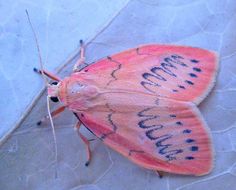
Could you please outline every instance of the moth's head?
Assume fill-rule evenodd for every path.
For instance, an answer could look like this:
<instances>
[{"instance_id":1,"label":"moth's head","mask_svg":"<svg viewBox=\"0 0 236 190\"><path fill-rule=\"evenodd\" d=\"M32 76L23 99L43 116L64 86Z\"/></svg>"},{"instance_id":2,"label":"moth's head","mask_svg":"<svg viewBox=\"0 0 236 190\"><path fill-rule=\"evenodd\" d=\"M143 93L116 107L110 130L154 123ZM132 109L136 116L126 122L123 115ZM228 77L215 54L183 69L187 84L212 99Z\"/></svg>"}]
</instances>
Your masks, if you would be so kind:
<instances>
[{"instance_id":1,"label":"moth's head","mask_svg":"<svg viewBox=\"0 0 236 190\"><path fill-rule=\"evenodd\" d=\"M71 79L68 77L65 78L65 79L58 82L53 82L49 84L47 89L49 98L52 100L50 101L56 102L60 101L62 103L66 106L67 106L74 102L82 96L81 94L83 94L83 89L86 87L78 81L76 80Z\"/></svg>"},{"instance_id":2,"label":"moth's head","mask_svg":"<svg viewBox=\"0 0 236 190\"><path fill-rule=\"evenodd\" d=\"M97 88L93 86L89 85L85 82L83 81L79 78L74 75L73 76L67 77L62 80L57 84L56 83L52 83L48 88L48 95L53 102L54 100L54 102L59 100L62 104L72 110L81 109L82 109L89 106L87 104L89 103L91 98L95 97L98 93Z\"/></svg>"},{"instance_id":3,"label":"moth's head","mask_svg":"<svg viewBox=\"0 0 236 190\"><path fill-rule=\"evenodd\" d=\"M48 90L48 96L50 97L51 101L55 102L59 102L59 96L58 98L59 94L60 84L59 82L52 82L52 83L48 85L47 92Z\"/></svg>"},{"instance_id":4,"label":"moth's head","mask_svg":"<svg viewBox=\"0 0 236 190\"><path fill-rule=\"evenodd\" d=\"M53 102L57 102L59 101L65 106L72 110L79 110L87 108L90 101L92 99L98 94L98 89L94 86L86 84L86 82L83 82L78 78L74 75L71 77L67 77L57 83L58 82L54 82L49 85L48 86L48 95Z\"/></svg>"}]
</instances>

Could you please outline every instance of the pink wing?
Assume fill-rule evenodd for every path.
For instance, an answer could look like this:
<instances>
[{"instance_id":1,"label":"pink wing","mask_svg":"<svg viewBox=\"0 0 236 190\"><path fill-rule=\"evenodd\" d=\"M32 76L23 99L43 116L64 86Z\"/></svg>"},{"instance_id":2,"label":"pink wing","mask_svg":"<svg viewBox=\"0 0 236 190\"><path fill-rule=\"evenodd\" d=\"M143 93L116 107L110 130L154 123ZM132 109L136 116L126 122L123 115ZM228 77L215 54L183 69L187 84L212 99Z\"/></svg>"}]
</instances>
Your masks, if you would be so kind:
<instances>
[{"instance_id":1,"label":"pink wing","mask_svg":"<svg viewBox=\"0 0 236 190\"><path fill-rule=\"evenodd\" d=\"M155 94L159 96L177 100L188 101L198 104L206 97L214 85L215 80L218 68L218 62L216 54L212 52L198 48L168 45L148 45L137 48L128 50L100 60L94 64L87 67L79 73L79 80L89 80L89 83L103 89L130 90L145 93Z\"/></svg>"},{"instance_id":2,"label":"pink wing","mask_svg":"<svg viewBox=\"0 0 236 190\"><path fill-rule=\"evenodd\" d=\"M134 93L110 93L108 94L103 94L89 103L95 105L84 112L78 112L78 115L84 124L86 126L106 144L126 157L137 164L148 169L163 171L180 174L199 175L208 174L212 167L212 149L211 142L207 127L194 104L185 102L173 101L168 99L158 98L152 95L146 95ZM106 99L106 104L103 103Z\"/></svg>"}]
</instances>

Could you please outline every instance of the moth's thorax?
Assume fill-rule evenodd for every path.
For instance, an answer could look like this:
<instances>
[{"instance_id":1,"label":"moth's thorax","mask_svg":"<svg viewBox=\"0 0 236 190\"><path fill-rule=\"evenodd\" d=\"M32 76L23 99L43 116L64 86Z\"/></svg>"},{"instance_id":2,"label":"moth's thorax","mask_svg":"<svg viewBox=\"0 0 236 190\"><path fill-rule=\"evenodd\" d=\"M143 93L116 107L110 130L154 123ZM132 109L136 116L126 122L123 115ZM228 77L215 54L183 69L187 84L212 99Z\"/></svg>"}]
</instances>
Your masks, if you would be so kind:
<instances>
[{"instance_id":1,"label":"moth's thorax","mask_svg":"<svg viewBox=\"0 0 236 190\"><path fill-rule=\"evenodd\" d=\"M63 103L70 109L74 111L84 110L88 108L88 104L90 100L91 99L98 95L98 91L96 87L92 85L89 85L81 81L76 77L72 77L74 76L66 78L62 81L61 81L59 89L58 97L62 103Z\"/></svg>"}]
</instances>

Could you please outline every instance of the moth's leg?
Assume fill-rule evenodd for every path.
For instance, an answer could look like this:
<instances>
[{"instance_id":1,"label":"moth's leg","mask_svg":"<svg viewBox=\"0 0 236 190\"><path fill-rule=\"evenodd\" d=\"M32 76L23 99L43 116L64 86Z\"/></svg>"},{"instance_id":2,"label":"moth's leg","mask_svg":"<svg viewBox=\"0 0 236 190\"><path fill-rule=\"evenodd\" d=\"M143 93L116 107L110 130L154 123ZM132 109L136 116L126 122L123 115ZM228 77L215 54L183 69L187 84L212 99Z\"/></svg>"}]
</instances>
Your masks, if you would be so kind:
<instances>
[{"instance_id":1,"label":"moth's leg","mask_svg":"<svg viewBox=\"0 0 236 190\"><path fill-rule=\"evenodd\" d=\"M64 106L62 106L58 108L52 112L51 113L52 118L53 117L57 116L62 112L64 111L66 107ZM37 125L41 125L41 123L49 119L49 116L47 116L43 117L39 122L38 120Z\"/></svg>"},{"instance_id":2,"label":"moth's leg","mask_svg":"<svg viewBox=\"0 0 236 190\"><path fill-rule=\"evenodd\" d=\"M164 172L156 170L156 172L155 170L156 174L160 177L158 178L162 178L164 176Z\"/></svg>"},{"instance_id":3,"label":"moth's leg","mask_svg":"<svg viewBox=\"0 0 236 190\"><path fill-rule=\"evenodd\" d=\"M61 79L48 71L44 70L40 70L36 68L32 69L37 73L42 75L42 73L45 74L45 75L53 80L57 81L61 81Z\"/></svg>"},{"instance_id":4,"label":"moth's leg","mask_svg":"<svg viewBox=\"0 0 236 190\"><path fill-rule=\"evenodd\" d=\"M85 49L84 45L83 40L80 40L80 57L78 61L76 63L73 68L73 72L75 72L79 71L80 67L80 65L84 64L85 62Z\"/></svg>"},{"instance_id":5,"label":"moth's leg","mask_svg":"<svg viewBox=\"0 0 236 190\"><path fill-rule=\"evenodd\" d=\"M85 166L88 166L90 163L91 159L91 155L90 142L82 133L81 134L79 130L81 126L81 122L78 122L76 126L77 132L80 137L84 143L86 147L87 153L87 157L88 159L86 163L85 162Z\"/></svg>"}]
</instances>

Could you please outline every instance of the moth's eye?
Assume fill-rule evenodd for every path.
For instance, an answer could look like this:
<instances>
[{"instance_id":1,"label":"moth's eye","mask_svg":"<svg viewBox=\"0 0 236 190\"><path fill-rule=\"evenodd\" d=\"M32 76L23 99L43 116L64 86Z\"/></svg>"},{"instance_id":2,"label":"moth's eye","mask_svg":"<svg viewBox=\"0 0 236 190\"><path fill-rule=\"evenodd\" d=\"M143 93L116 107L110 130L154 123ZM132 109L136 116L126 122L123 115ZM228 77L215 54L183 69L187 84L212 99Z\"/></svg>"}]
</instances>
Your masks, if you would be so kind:
<instances>
[{"instance_id":1,"label":"moth's eye","mask_svg":"<svg viewBox=\"0 0 236 190\"><path fill-rule=\"evenodd\" d=\"M51 85L57 85L59 83L55 81L56 82L52 82Z\"/></svg>"},{"instance_id":2,"label":"moth's eye","mask_svg":"<svg viewBox=\"0 0 236 190\"><path fill-rule=\"evenodd\" d=\"M50 97L51 101L56 102L58 102L60 100L56 97Z\"/></svg>"}]
</instances>

